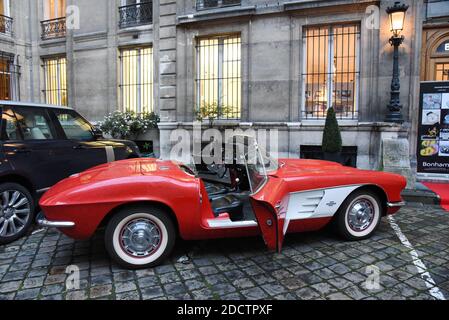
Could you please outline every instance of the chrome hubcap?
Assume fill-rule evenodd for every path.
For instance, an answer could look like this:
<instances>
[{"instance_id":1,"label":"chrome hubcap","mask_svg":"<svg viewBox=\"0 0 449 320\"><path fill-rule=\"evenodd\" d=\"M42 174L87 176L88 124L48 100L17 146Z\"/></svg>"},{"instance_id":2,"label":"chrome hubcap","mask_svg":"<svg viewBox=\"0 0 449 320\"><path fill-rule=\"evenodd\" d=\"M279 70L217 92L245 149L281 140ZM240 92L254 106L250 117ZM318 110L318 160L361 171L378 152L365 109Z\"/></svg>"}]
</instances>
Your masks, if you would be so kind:
<instances>
[{"instance_id":1,"label":"chrome hubcap","mask_svg":"<svg viewBox=\"0 0 449 320\"><path fill-rule=\"evenodd\" d=\"M11 190L5 191L1 194L0 202L1 200L0 211L0 237L10 237L15 235L22 231L25 227L27 223L31 213L31 209L30 204L27 198L24 194L19 191L15 190Z\"/></svg>"},{"instance_id":2,"label":"chrome hubcap","mask_svg":"<svg viewBox=\"0 0 449 320\"><path fill-rule=\"evenodd\" d=\"M371 201L366 199L362 199L357 201L353 204L349 210L348 218L348 222L351 229L357 232L362 232L370 227L374 219L375 214L375 210L374 206Z\"/></svg>"},{"instance_id":3,"label":"chrome hubcap","mask_svg":"<svg viewBox=\"0 0 449 320\"><path fill-rule=\"evenodd\" d=\"M148 219L138 219L130 222L122 229L121 236L121 244L124 250L131 256L143 258L152 255L160 246L162 238L162 234L160 228L152 221Z\"/></svg>"}]
</instances>

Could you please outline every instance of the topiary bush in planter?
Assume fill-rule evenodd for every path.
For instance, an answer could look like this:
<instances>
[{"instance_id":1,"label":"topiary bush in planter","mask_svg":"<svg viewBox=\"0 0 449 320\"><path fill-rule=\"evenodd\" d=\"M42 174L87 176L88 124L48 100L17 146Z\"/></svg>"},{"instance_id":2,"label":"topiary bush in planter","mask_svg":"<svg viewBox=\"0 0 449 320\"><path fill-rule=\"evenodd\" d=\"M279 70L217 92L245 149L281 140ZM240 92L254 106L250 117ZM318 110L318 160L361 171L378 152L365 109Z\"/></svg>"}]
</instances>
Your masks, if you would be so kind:
<instances>
[{"instance_id":1,"label":"topiary bush in planter","mask_svg":"<svg viewBox=\"0 0 449 320\"><path fill-rule=\"evenodd\" d=\"M327 113L327 116L323 136L322 147L323 155L323 159L326 160L341 163L342 141L341 132L339 127L338 122L334 108L330 108Z\"/></svg>"}]
</instances>

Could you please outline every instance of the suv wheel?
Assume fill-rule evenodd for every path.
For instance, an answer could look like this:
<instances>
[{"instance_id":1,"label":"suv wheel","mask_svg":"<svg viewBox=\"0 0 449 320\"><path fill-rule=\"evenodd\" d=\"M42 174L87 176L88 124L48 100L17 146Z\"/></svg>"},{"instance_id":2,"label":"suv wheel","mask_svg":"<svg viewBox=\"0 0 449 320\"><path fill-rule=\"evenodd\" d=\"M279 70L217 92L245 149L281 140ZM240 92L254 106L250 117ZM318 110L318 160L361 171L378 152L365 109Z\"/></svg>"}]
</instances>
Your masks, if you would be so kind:
<instances>
[{"instance_id":1,"label":"suv wheel","mask_svg":"<svg viewBox=\"0 0 449 320\"><path fill-rule=\"evenodd\" d=\"M0 244L6 244L14 241L24 236L32 224L34 219L34 201L29 191L24 187L15 183L4 183L0 185Z\"/></svg>"}]
</instances>

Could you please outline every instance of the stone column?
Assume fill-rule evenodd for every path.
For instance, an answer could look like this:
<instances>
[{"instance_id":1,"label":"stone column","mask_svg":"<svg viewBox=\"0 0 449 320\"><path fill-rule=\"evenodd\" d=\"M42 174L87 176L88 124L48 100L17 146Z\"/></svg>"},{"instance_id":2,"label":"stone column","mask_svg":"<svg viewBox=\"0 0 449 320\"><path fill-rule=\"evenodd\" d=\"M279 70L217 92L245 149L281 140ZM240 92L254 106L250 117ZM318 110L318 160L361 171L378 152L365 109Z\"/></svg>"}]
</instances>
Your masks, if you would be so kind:
<instances>
[{"instance_id":1,"label":"stone column","mask_svg":"<svg viewBox=\"0 0 449 320\"><path fill-rule=\"evenodd\" d=\"M171 135L172 131L177 129L178 127L178 123L174 122L161 122L160 124L159 122L160 138L160 158L163 159L169 159L170 157L171 148L172 144L170 140Z\"/></svg>"},{"instance_id":2,"label":"stone column","mask_svg":"<svg viewBox=\"0 0 449 320\"><path fill-rule=\"evenodd\" d=\"M25 23L29 24L28 29L28 36L29 47L27 55L27 59L30 69L29 83L30 89L30 95L29 100L36 103L45 102L42 92L43 84L42 86L43 75L41 67L42 62L39 53L39 45L41 34L41 20L43 20L43 12L44 10L42 1L29 1L29 10L28 15L30 15Z\"/></svg>"},{"instance_id":3,"label":"stone column","mask_svg":"<svg viewBox=\"0 0 449 320\"><path fill-rule=\"evenodd\" d=\"M159 81L159 99L158 103L161 122L159 127L161 131L160 138L160 144L161 148L160 152L161 158L168 158L170 153L170 132L177 127L176 120L176 79L176 65L176 47L177 43L176 36L176 18L177 10L176 1L172 0L159 0L159 28L155 27L155 42L158 42L158 55ZM154 14L157 14L156 9Z\"/></svg>"},{"instance_id":4,"label":"stone column","mask_svg":"<svg viewBox=\"0 0 449 320\"><path fill-rule=\"evenodd\" d=\"M66 33L66 51L67 71L66 69L67 75L67 89L68 107L75 107L76 101L76 89L75 72L75 68L74 39L74 30L71 28L67 28ZM67 6L71 6L75 4L73 0L68 0L66 3Z\"/></svg>"},{"instance_id":5,"label":"stone column","mask_svg":"<svg viewBox=\"0 0 449 320\"><path fill-rule=\"evenodd\" d=\"M118 54L117 43L118 21L118 7L121 2L115 1L109 1L108 8L107 30L108 62L108 76L107 74L108 98L107 105L105 110L107 114L113 112L117 110L118 98L118 80Z\"/></svg>"}]
</instances>

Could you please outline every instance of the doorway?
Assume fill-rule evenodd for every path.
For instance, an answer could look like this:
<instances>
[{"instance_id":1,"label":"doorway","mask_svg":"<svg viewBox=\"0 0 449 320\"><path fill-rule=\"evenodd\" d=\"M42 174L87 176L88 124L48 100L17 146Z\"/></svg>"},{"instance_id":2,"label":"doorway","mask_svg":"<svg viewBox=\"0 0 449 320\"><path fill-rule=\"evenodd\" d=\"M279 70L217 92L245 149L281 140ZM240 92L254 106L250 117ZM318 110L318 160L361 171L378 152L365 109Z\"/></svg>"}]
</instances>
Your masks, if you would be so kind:
<instances>
[{"instance_id":1,"label":"doorway","mask_svg":"<svg viewBox=\"0 0 449 320\"><path fill-rule=\"evenodd\" d=\"M428 29L424 29L423 38L423 45L421 59L422 57L421 80L424 81L449 81L449 28L444 28L434 29L430 28Z\"/></svg>"}]
</instances>

